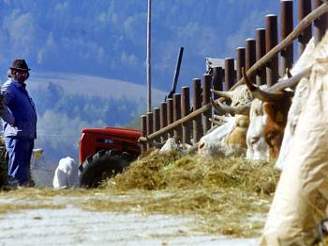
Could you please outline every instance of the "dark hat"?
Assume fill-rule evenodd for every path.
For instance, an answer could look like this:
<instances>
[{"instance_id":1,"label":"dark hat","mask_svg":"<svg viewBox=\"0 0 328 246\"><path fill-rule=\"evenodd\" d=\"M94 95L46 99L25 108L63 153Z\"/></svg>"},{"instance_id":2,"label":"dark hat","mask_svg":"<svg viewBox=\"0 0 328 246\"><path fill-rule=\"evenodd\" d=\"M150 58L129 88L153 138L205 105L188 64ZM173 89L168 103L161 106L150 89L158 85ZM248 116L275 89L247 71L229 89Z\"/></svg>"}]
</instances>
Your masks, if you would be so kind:
<instances>
[{"instance_id":1,"label":"dark hat","mask_svg":"<svg viewBox=\"0 0 328 246\"><path fill-rule=\"evenodd\" d=\"M11 69L20 70L27 71L31 70L28 68L28 66L25 60L23 59L15 59L13 62L11 67L9 68Z\"/></svg>"}]
</instances>

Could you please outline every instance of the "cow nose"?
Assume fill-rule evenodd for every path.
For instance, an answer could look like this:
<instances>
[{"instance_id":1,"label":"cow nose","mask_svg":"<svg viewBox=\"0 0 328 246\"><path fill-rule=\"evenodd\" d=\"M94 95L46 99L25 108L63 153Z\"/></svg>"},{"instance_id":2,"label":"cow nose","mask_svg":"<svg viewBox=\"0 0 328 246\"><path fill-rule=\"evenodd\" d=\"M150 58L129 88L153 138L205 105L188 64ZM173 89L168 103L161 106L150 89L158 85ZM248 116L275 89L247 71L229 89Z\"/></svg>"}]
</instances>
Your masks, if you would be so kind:
<instances>
[{"instance_id":1,"label":"cow nose","mask_svg":"<svg viewBox=\"0 0 328 246\"><path fill-rule=\"evenodd\" d=\"M251 144L253 145L259 141L259 137L252 137L250 141Z\"/></svg>"},{"instance_id":2,"label":"cow nose","mask_svg":"<svg viewBox=\"0 0 328 246\"><path fill-rule=\"evenodd\" d=\"M201 144L200 142L199 149L202 149L205 145L205 143L203 141Z\"/></svg>"}]
</instances>

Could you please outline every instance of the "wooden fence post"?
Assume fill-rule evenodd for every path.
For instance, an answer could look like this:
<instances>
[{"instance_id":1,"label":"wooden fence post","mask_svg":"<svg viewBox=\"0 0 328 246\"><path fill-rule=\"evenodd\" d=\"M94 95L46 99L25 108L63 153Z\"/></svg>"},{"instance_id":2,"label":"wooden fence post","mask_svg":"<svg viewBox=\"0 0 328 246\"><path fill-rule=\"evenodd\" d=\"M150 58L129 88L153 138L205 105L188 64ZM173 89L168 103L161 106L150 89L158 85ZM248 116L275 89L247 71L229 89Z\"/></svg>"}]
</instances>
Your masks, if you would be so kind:
<instances>
[{"instance_id":1,"label":"wooden fence post","mask_svg":"<svg viewBox=\"0 0 328 246\"><path fill-rule=\"evenodd\" d=\"M181 94L178 93L173 95L173 120L174 122L181 118ZM181 126L178 126L178 127L174 129L174 138L178 141L182 140L181 139L182 133Z\"/></svg>"},{"instance_id":2,"label":"wooden fence post","mask_svg":"<svg viewBox=\"0 0 328 246\"><path fill-rule=\"evenodd\" d=\"M202 96L202 106L206 105L209 103L210 103L211 92L210 91L211 87L211 83L212 77L209 75L205 74L203 77ZM205 135L210 128L210 123L209 119L211 116L211 108L210 108L202 114L203 135Z\"/></svg>"},{"instance_id":3,"label":"wooden fence post","mask_svg":"<svg viewBox=\"0 0 328 246\"><path fill-rule=\"evenodd\" d=\"M213 89L216 90L222 91L223 89L224 71L225 70L221 67L215 67L213 73L212 81ZM213 94L213 98L216 99L219 97L215 94Z\"/></svg>"},{"instance_id":4,"label":"wooden fence post","mask_svg":"<svg viewBox=\"0 0 328 246\"><path fill-rule=\"evenodd\" d=\"M246 38L246 49L245 64L246 72L256 61L256 43L255 39L248 38L247 40ZM252 76L249 78L251 82L255 83L255 76Z\"/></svg>"},{"instance_id":5,"label":"wooden fence post","mask_svg":"<svg viewBox=\"0 0 328 246\"><path fill-rule=\"evenodd\" d=\"M168 98L167 101L167 121L168 125L172 123L173 123L173 100L172 98ZM173 131L169 131L168 134L168 138L173 137Z\"/></svg>"},{"instance_id":6,"label":"wooden fence post","mask_svg":"<svg viewBox=\"0 0 328 246\"><path fill-rule=\"evenodd\" d=\"M268 53L272 48L276 46L278 42L277 17L278 16L274 15L270 14L271 15L266 15L265 19L266 21L266 35L265 39L266 43L266 53ZM278 80L278 54L276 54L267 65L266 68L266 80L267 84L269 87L275 84Z\"/></svg>"},{"instance_id":7,"label":"wooden fence post","mask_svg":"<svg viewBox=\"0 0 328 246\"><path fill-rule=\"evenodd\" d=\"M299 22L306 16L311 12L311 0L298 0L298 22ZM304 49L305 49L306 45L310 40L312 36L312 32L311 25L310 26L306 28L303 32L298 38L299 44L299 48L300 54L303 53Z\"/></svg>"},{"instance_id":8,"label":"wooden fence post","mask_svg":"<svg viewBox=\"0 0 328 246\"><path fill-rule=\"evenodd\" d=\"M153 134L153 112L147 112L147 136L149 136L152 132ZM153 145L152 142L154 141L149 141L147 144L147 150L149 150L152 146Z\"/></svg>"},{"instance_id":9,"label":"wooden fence post","mask_svg":"<svg viewBox=\"0 0 328 246\"><path fill-rule=\"evenodd\" d=\"M256 61L260 60L265 54L266 53L265 40L265 34L266 32L264 28L260 28L256 29ZM265 84L266 78L266 72L265 67L259 68L256 74L256 84L259 85Z\"/></svg>"},{"instance_id":10,"label":"wooden fence post","mask_svg":"<svg viewBox=\"0 0 328 246\"><path fill-rule=\"evenodd\" d=\"M167 126L167 104L166 102L162 102L160 106L160 128L163 128ZM161 138L161 142L165 142L167 138L163 135Z\"/></svg>"},{"instance_id":11,"label":"wooden fence post","mask_svg":"<svg viewBox=\"0 0 328 246\"><path fill-rule=\"evenodd\" d=\"M158 107L154 107L156 108L153 108L153 131L155 132L159 130L160 128L160 109ZM160 141L159 137L157 140L156 138L156 141Z\"/></svg>"},{"instance_id":12,"label":"wooden fence post","mask_svg":"<svg viewBox=\"0 0 328 246\"><path fill-rule=\"evenodd\" d=\"M245 52L246 52L244 47L239 47L235 50L237 51L236 62L236 67L237 81L239 81L242 77L242 70L243 66L245 69Z\"/></svg>"},{"instance_id":13,"label":"wooden fence post","mask_svg":"<svg viewBox=\"0 0 328 246\"><path fill-rule=\"evenodd\" d=\"M232 58L225 58L225 88L222 88L225 90L229 90L235 83L235 76L234 63L234 59Z\"/></svg>"},{"instance_id":14,"label":"wooden fence post","mask_svg":"<svg viewBox=\"0 0 328 246\"><path fill-rule=\"evenodd\" d=\"M146 137L147 135L147 116L145 115L141 115L140 118L140 127L142 135L142 136ZM147 146L143 143L140 144L141 148L141 152L143 153L147 150Z\"/></svg>"},{"instance_id":15,"label":"wooden fence post","mask_svg":"<svg viewBox=\"0 0 328 246\"><path fill-rule=\"evenodd\" d=\"M195 78L192 80L193 92L193 96L192 100L193 108L194 111L200 108L201 106L201 80L197 78ZM202 132L201 119L201 115L198 115L193 121L193 144L195 144L200 140Z\"/></svg>"},{"instance_id":16,"label":"wooden fence post","mask_svg":"<svg viewBox=\"0 0 328 246\"><path fill-rule=\"evenodd\" d=\"M284 0L280 2L281 13L280 17L281 31L281 40L285 39L293 30L293 0ZM290 69L292 66L293 62L293 43L280 52L281 57L280 74L282 77L285 73L287 68Z\"/></svg>"},{"instance_id":17,"label":"wooden fence post","mask_svg":"<svg viewBox=\"0 0 328 246\"><path fill-rule=\"evenodd\" d=\"M182 117L183 117L187 116L190 112L190 91L189 87L182 87L181 106L181 111ZM191 134L190 127L190 122L186 122L188 123L184 123L182 127L182 143L186 143L189 144L191 143L191 139L190 132Z\"/></svg>"}]
</instances>

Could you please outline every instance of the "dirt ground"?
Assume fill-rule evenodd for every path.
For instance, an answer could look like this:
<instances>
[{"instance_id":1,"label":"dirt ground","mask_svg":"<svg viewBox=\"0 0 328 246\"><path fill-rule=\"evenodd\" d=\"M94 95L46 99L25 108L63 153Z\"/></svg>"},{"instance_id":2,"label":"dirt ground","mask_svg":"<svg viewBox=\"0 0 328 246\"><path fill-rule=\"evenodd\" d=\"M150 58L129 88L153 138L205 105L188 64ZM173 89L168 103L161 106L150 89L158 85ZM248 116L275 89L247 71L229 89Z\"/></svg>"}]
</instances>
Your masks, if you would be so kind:
<instances>
[{"instance_id":1,"label":"dirt ground","mask_svg":"<svg viewBox=\"0 0 328 246\"><path fill-rule=\"evenodd\" d=\"M180 216L154 215L147 215L136 213L97 212L82 210L79 204L88 199L86 196L80 197L54 196L44 200L34 199L30 197L12 197L10 195L0 195L0 206L3 207L14 204L20 208L0 213L0 246L15 245L31 245L35 246L52 245L98 245L204 245L227 245L231 246L236 245L257 245L257 239L231 239L221 236L206 235L193 230L193 218Z\"/></svg>"}]
</instances>

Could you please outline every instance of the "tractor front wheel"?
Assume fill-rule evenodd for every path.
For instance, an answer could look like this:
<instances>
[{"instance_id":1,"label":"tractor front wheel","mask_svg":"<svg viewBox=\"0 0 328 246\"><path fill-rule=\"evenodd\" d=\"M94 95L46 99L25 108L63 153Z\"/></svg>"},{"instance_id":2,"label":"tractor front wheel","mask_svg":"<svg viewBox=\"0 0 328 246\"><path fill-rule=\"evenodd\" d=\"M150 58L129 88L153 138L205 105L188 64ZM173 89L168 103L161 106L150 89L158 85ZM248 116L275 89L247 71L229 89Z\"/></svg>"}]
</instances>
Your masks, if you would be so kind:
<instances>
[{"instance_id":1,"label":"tractor front wheel","mask_svg":"<svg viewBox=\"0 0 328 246\"><path fill-rule=\"evenodd\" d=\"M122 172L130 163L132 161L130 157L127 153L117 153L110 151L100 151L85 160L80 169L80 186L86 188L94 188L100 185L104 180L112 177L118 173Z\"/></svg>"}]
</instances>

